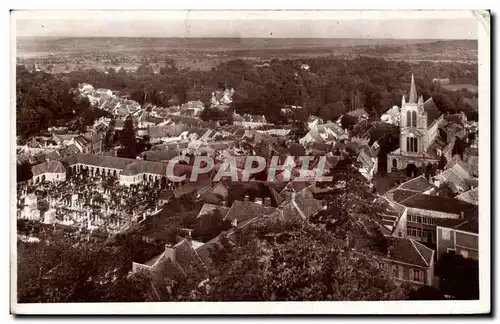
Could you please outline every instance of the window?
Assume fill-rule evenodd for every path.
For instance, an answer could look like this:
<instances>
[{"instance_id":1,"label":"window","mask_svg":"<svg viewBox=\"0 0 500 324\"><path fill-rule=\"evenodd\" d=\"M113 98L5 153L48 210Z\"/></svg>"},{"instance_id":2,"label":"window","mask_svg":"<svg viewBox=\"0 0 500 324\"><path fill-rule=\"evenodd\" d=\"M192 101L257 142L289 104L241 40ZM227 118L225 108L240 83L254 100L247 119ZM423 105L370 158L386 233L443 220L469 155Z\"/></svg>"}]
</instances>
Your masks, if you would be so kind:
<instances>
[{"instance_id":1,"label":"window","mask_svg":"<svg viewBox=\"0 0 500 324\"><path fill-rule=\"evenodd\" d=\"M410 281L418 282L422 282L423 280L423 275L421 270L415 269L411 269L410 272Z\"/></svg>"},{"instance_id":2,"label":"window","mask_svg":"<svg viewBox=\"0 0 500 324\"><path fill-rule=\"evenodd\" d=\"M394 159L392 161L392 166L393 168L397 168L397 161L398 160Z\"/></svg>"},{"instance_id":3,"label":"window","mask_svg":"<svg viewBox=\"0 0 500 324\"><path fill-rule=\"evenodd\" d=\"M411 116L411 125L412 127L416 127L417 125L417 116L416 111L412 111Z\"/></svg>"},{"instance_id":4,"label":"window","mask_svg":"<svg viewBox=\"0 0 500 324\"><path fill-rule=\"evenodd\" d=\"M466 250L461 250L460 252L460 256L461 254L464 258L468 258L468 251Z\"/></svg>"},{"instance_id":5,"label":"window","mask_svg":"<svg viewBox=\"0 0 500 324\"><path fill-rule=\"evenodd\" d=\"M411 134L406 138L407 142L407 151L410 152L418 152L418 139L412 134Z\"/></svg>"},{"instance_id":6,"label":"window","mask_svg":"<svg viewBox=\"0 0 500 324\"><path fill-rule=\"evenodd\" d=\"M448 229L441 229L441 235L443 240L450 240L450 230Z\"/></svg>"},{"instance_id":7,"label":"window","mask_svg":"<svg viewBox=\"0 0 500 324\"><path fill-rule=\"evenodd\" d=\"M394 265L393 268L393 272L392 276L395 278L400 279L402 276L402 268L398 265Z\"/></svg>"},{"instance_id":8,"label":"window","mask_svg":"<svg viewBox=\"0 0 500 324\"><path fill-rule=\"evenodd\" d=\"M417 125L417 115L416 111L407 111L406 116L406 126L409 127L416 127Z\"/></svg>"}]
</instances>

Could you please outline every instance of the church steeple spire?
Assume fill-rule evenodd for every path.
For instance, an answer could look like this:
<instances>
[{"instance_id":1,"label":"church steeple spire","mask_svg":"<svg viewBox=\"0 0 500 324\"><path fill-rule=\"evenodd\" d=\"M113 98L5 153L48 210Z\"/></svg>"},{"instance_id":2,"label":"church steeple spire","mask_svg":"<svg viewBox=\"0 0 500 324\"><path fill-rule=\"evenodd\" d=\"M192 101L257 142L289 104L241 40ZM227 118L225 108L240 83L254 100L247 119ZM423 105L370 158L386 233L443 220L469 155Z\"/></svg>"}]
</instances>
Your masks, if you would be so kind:
<instances>
[{"instance_id":1,"label":"church steeple spire","mask_svg":"<svg viewBox=\"0 0 500 324\"><path fill-rule=\"evenodd\" d=\"M411 86L410 90L409 103L417 103L417 92L415 84L414 76L412 73L411 82Z\"/></svg>"}]
</instances>

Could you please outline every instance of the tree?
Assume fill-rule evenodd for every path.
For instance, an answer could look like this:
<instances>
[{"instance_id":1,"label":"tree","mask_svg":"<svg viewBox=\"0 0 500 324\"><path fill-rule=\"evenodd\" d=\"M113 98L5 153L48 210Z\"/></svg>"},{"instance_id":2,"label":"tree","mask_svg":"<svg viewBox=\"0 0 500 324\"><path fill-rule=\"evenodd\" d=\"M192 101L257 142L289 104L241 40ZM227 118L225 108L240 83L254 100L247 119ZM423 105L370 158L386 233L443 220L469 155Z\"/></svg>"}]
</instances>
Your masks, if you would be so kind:
<instances>
[{"instance_id":1,"label":"tree","mask_svg":"<svg viewBox=\"0 0 500 324\"><path fill-rule=\"evenodd\" d=\"M457 299L466 300L470 300L479 299L479 265L478 261L470 258L464 258L464 256L447 253L440 257L440 259L436 267L436 272L440 279L440 289L444 294L453 296Z\"/></svg>"},{"instance_id":2,"label":"tree","mask_svg":"<svg viewBox=\"0 0 500 324\"><path fill-rule=\"evenodd\" d=\"M433 287L429 286L423 286L419 288L410 292L408 299L411 300L445 300L444 295L437 289Z\"/></svg>"},{"instance_id":3,"label":"tree","mask_svg":"<svg viewBox=\"0 0 500 324\"><path fill-rule=\"evenodd\" d=\"M52 237L50 243L28 243L18 242L18 301L22 303L35 302L49 303L66 302L129 301L148 301L148 293L147 280L127 277L131 262L131 256L125 247L110 246L102 243L82 242L76 243L62 238Z\"/></svg>"},{"instance_id":4,"label":"tree","mask_svg":"<svg viewBox=\"0 0 500 324\"><path fill-rule=\"evenodd\" d=\"M217 275L211 280L208 294L200 295L204 300L221 301L297 301L352 300L383 300L404 298L406 294L404 290L394 285L384 273L374 267L374 260L369 256L347 249L328 233L307 223L278 225L261 219L237 234L237 243L226 256L227 260L217 267Z\"/></svg>"},{"instance_id":5,"label":"tree","mask_svg":"<svg viewBox=\"0 0 500 324\"><path fill-rule=\"evenodd\" d=\"M452 156L456 155L456 154L460 156L461 159L463 159L463 156L465 152L466 146L466 141L461 138L457 136L455 139L455 144L452 150Z\"/></svg>"},{"instance_id":6,"label":"tree","mask_svg":"<svg viewBox=\"0 0 500 324\"><path fill-rule=\"evenodd\" d=\"M128 115L124 123L123 129L120 135L120 140L123 147L121 156L129 158L135 158L137 154L137 142L136 142L134 126L132 116Z\"/></svg>"},{"instance_id":7,"label":"tree","mask_svg":"<svg viewBox=\"0 0 500 324\"><path fill-rule=\"evenodd\" d=\"M327 201L326 209L319 212L310 219L312 223L320 225L340 239L349 241L361 249L378 249L381 245L383 251L383 236L374 218L380 210L380 207L374 203L375 198L366 180L359 172L359 167L358 163L353 156L348 156L339 162L331 171L329 175L333 177L333 181L329 185L335 189L321 196L322 200Z\"/></svg>"},{"instance_id":8,"label":"tree","mask_svg":"<svg viewBox=\"0 0 500 324\"><path fill-rule=\"evenodd\" d=\"M116 123L114 118L112 119L111 120L109 126L106 131L103 141L104 149L107 150L111 148L112 148L114 140L115 124Z\"/></svg>"},{"instance_id":9,"label":"tree","mask_svg":"<svg viewBox=\"0 0 500 324\"><path fill-rule=\"evenodd\" d=\"M447 164L447 160L445 156L443 155L441 155L438 163L438 169L440 170L444 170Z\"/></svg>"}]
</instances>

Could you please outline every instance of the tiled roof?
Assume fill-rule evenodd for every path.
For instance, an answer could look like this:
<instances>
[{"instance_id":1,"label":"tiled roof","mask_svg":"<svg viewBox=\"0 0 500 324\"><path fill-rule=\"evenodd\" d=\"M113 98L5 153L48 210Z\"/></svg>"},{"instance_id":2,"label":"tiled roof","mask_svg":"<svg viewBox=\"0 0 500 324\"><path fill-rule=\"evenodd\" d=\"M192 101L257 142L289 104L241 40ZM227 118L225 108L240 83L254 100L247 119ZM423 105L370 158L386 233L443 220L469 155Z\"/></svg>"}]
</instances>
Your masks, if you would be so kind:
<instances>
[{"instance_id":1,"label":"tiled roof","mask_svg":"<svg viewBox=\"0 0 500 324\"><path fill-rule=\"evenodd\" d=\"M423 267L428 267L431 262L433 254L433 250L432 250L413 240L408 238L390 237L390 246L388 250L389 252L386 258L396 261L403 262L408 264L415 265Z\"/></svg>"},{"instance_id":2,"label":"tiled roof","mask_svg":"<svg viewBox=\"0 0 500 324\"><path fill-rule=\"evenodd\" d=\"M185 273L192 276L199 277L197 276L204 277L207 275L207 267L193 247L188 239L184 239L174 247L175 251L176 262Z\"/></svg>"},{"instance_id":3,"label":"tiled roof","mask_svg":"<svg viewBox=\"0 0 500 324\"><path fill-rule=\"evenodd\" d=\"M67 171L66 170L61 162L57 161L50 161L44 163L33 166L32 169L33 176L37 176L46 173L64 173Z\"/></svg>"},{"instance_id":4,"label":"tiled roof","mask_svg":"<svg viewBox=\"0 0 500 324\"><path fill-rule=\"evenodd\" d=\"M477 214L478 211L477 206L458 200L435 196L420 194L416 194L398 202L402 205L411 208L433 211L453 214L460 215L462 211L465 215L472 214Z\"/></svg>"},{"instance_id":5,"label":"tiled roof","mask_svg":"<svg viewBox=\"0 0 500 324\"><path fill-rule=\"evenodd\" d=\"M85 146L90 144L91 142L88 138L82 135L81 135L74 138L75 142L76 142L82 146Z\"/></svg>"},{"instance_id":6,"label":"tiled roof","mask_svg":"<svg viewBox=\"0 0 500 324\"><path fill-rule=\"evenodd\" d=\"M199 213L197 217L197 218L210 214L216 210L217 210L220 212L223 219L225 218L227 214L230 209L229 207L222 206L205 203Z\"/></svg>"},{"instance_id":7,"label":"tiled roof","mask_svg":"<svg viewBox=\"0 0 500 324\"><path fill-rule=\"evenodd\" d=\"M178 150L174 149L170 149L172 150L151 151L145 151L140 154L140 155L144 160L153 161L168 161L175 157L180 155Z\"/></svg>"},{"instance_id":8,"label":"tiled roof","mask_svg":"<svg viewBox=\"0 0 500 324\"><path fill-rule=\"evenodd\" d=\"M302 190L295 194L295 202L296 206L301 210L300 214L307 219L317 213L322 207L321 203L315 199L309 187Z\"/></svg>"},{"instance_id":9,"label":"tiled roof","mask_svg":"<svg viewBox=\"0 0 500 324\"><path fill-rule=\"evenodd\" d=\"M130 175L142 173L149 173L165 176L167 164L158 162L147 161L109 156L86 154L76 154L65 158L63 160L70 165L79 164L77 163L98 167L105 167L123 170L122 174L126 175ZM176 164L174 168L174 174L177 169L181 169L183 165Z\"/></svg>"},{"instance_id":10,"label":"tiled roof","mask_svg":"<svg viewBox=\"0 0 500 324\"><path fill-rule=\"evenodd\" d=\"M397 203L390 201L384 197L377 197L376 202L381 205L382 211L378 214L379 220L379 224L384 226L384 228L388 230L392 233L405 209L405 208Z\"/></svg>"},{"instance_id":11,"label":"tiled roof","mask_svg":"<svg viewBox=\"0 0 500 324\"><path fill-rule=\"evenodd\" d=\"M246 202L237 200L235 200L232 205L230 209L226 215L225 220L237 220L239 223L256 217L270 214L276 209L273 207L267 207L262 204L255 203L250 201Z\"/></svg>"},{"instance_id":12,"label":"tiled roof","mask_svg":"<svg viewBox=\"0 0 500 324\"><path fill-rule=\"evenodd\" d=\"M182 133L184 129L184 125L180 124L173 124L175 125L161 126L157 126L149 127L148 129L148 133L151 138L170 137L174 137L178 136Z\"/></svg>"},{"instance_id":13,"label":"tiled roof","mask_svg":"<svg viewBox=\"0 0 500 324\"><path fill-rule=\"evenodd\" d=\"M475 189L471 189L455 197L455 199L456 199L469 203L473 204L478 205L479 194L478 193L478 187L473 188Z\"/></svg>"},{"instance_id":14,"label":"tiled roof","mask_svg":"<svg viewBox=\"0 0 500 324\"><path fill-rule=\"evenodd\" d=\"M311 146L311 149L326 152L331 151L332 145L333 144L330 144L318 142L315 141Z\"/></svg>"},{"instance_id":15,"label":"tiled roof","mask_svg":"<svg viewBox=\"0 0 500 324\"><path fill-rule=\"evenodd\" d=\"M431 126L432 123L437 119L438 119L441 114L434 102L431 96L427 101L424 102L424 109L426 113L427 111L427 127Z\"/></svg>"},{"instance_id":16,"label":"tiled roof","mask_svg":"<svg viewBox=\"0 0 500 324\"><path fill-rule=\"evenodd\" d=\"M469 219L447 219L442 222L438 224L438 226L443 227L451 228L454 229L468 232L478 234L479 230L478 226L479 226L477 217L473 217Z\"/></svg>"},{"instance_id":17,"label":"tiled roof","mask_svg":"<svg viewBox=\"0 0 500 324\"><path fill-rule=\"evenodd\" d=\"M450 168L445 170L441 173L435 176L435 178L445 183L451 184L450 188L456 193L460 188L464 190L469 190L469 185L467 180L472 179L468 172L461 166L457 163Z\"/></svg>"},{"instance_id":18,"label":"tiled roof","mask_svg":"<svg viewBox=\"0 0 500 324\"><path fill-rule=\"evenodd\" d=\"M422 192L426 191L433 188L437 188L432 184L430 183L428 179L421 175L421 176L414 178L399 185L398 189L411 190L411 191Z\"/></svg>"}]
</instances>

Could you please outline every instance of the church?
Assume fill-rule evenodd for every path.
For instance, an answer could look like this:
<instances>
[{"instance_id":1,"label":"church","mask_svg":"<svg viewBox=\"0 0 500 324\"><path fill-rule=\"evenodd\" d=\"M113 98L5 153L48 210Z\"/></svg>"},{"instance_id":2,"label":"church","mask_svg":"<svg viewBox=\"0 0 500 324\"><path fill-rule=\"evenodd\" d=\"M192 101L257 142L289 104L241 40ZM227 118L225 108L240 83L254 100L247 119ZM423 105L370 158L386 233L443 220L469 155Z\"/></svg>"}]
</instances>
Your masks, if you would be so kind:
<instances>
[{"instance_id":1,"label":"church","mask_svg":"<svg viewBox=\"0 0 500 324\"><path fill-rule=\"evenodd\" d=\"M409 98L407 102L404 95L403 95L399 118L400 138L400 147L387 155L387 169L388 173L399 170L407 169L407 175L411 176L415 176L430 164L435 166L438 165L441 155L445 155L447 159L451 159L451 152L453 148L456 134L450 133L448 127L446 127L448 123L436 106L432 97L424 102L423 97L417 95L417 92L414 77L412 74Z\"/></svg>"}]
</instances>

